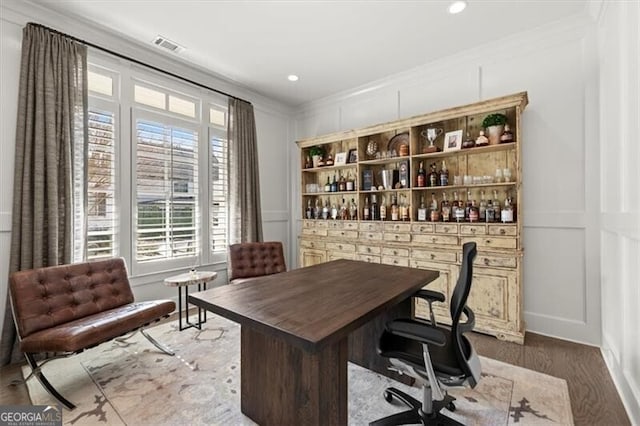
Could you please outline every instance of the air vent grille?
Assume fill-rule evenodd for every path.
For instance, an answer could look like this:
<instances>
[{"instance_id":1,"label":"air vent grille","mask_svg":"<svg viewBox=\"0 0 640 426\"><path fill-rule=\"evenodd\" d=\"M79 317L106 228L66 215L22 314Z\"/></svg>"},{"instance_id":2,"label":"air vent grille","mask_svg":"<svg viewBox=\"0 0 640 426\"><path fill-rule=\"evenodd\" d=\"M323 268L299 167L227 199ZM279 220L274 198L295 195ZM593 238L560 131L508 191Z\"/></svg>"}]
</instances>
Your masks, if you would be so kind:
<instances>
[{"instance_id":1,"label":"air vent grille","mask_svg":"<svg viewBox=\"0 0 640 426\"><path fill-rule=\"evenodd\" d=\"M178 53L184 50L184 48L175 42L170 40L165 37L158 35L153 41L154 45L170 51L174 53Z\"/></svg>"}]
</instances>

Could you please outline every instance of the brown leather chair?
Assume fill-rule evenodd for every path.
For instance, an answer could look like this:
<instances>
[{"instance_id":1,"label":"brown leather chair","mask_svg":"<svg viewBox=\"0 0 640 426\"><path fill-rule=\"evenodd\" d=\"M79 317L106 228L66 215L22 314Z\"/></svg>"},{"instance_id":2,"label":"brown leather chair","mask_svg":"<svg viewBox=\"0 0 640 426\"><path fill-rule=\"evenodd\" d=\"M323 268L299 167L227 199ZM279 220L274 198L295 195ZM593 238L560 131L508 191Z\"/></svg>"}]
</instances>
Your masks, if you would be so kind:
<instances>
[{"instance_id":1,"label":"brown leather chair","mask_svg":"<svg viewBox=\"0 0 640 426\"><path fill-rule=\"evenodd\" d=\"M244 282L256 277L279 273L286 271L286 265L283 250L283 246L281 242L252 242L235 244L229 247L230 263L230 283L237 283Z\"/></svg>"}]
</instances>

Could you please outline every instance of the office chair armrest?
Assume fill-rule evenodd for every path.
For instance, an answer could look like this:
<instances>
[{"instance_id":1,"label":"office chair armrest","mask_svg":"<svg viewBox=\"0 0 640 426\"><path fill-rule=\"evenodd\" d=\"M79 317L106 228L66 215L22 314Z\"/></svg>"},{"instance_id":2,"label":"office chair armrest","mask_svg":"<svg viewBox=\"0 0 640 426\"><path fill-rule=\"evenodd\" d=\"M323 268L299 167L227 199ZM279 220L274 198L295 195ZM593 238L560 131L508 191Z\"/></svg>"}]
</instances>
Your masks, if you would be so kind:
<instances>
[{"instance_id":1,"label":"office chair armrest","mask_svg":"<svg viewBox=\"0 0 640 426\"><path fill-rule=\"evenodd\" d=\"M473 312L469 307L465 305L463 308L463 312L467 318L467 321L463 323L461 322L459 323L459 327L462 332L472 331L475 325L475 316Z\"/></svg>"},{"instance_id":2,"label":"office chair armrest","mask_svg":"<svg viewBox=\"0 0 640 426\"><path fill-rule=\"evenodd\" d=\"M427 324L421 323L412 320L402 319L389 321L386 326L388 332L392 334L418 341L417 342L431 344L439 346L444 346L446 342L446 336L442 331Z\"/></svg>"},{"instance_id":3,"label":"office chair armrest","mask_svg":"<svg viewBox=\"0 0 640 426\"><path fill-rule=\"evenodd\" d=\"M423 289L421 289L414 293L413 297L418 297L424 299L428 301L445 302L445 295L439 292L431 290Z\"/></svg>"}]
</instances>

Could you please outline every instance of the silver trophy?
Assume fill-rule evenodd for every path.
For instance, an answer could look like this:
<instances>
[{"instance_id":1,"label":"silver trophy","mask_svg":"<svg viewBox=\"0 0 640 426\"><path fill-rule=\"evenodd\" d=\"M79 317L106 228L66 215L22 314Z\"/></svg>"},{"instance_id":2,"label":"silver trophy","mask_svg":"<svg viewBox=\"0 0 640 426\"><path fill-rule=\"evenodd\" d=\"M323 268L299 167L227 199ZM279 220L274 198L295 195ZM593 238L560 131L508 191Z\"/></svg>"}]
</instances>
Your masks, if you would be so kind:
<instances>
[{"instance_id":1,"label":"silver trophy","mask_svg":"<svg viewBox=\"0 0 640 426\"><path fill-rule=\"evenodd\" d=\"M429 145L424 148L424 153L430 153L440 151L438 147L434 145L434 141L443 133L443 128L428 128L425 130L421 131L421 135L429 141Z\"/></svg>"}]
</instances>

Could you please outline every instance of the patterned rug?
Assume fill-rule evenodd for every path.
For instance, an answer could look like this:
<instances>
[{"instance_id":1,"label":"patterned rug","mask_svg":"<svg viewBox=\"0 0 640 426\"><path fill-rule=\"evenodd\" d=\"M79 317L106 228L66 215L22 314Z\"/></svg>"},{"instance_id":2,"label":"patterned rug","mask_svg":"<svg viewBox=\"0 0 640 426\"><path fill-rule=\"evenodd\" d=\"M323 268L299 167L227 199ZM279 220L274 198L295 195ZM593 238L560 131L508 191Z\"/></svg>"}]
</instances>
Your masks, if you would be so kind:
<instances>
[{"instance_id":1,"label":"patterned rug","mask_svg":"<svg viewBox=\"0 0 640 426\"><path fill-rule=\"evenodd\" d=\"M178 333L176 323L166 323L149 330L151 335L176 351L176 357L165 356L139 334L124 343L113 341L66 359L52 361L44 366L44 373L60 392L77 405L74 411L63 410L63 423L70 425L254 425L252 421L240 412L239 325L210 314L202 332L192 328ZM514 425L573 424L567 385L564 380L482 357L482 379L474 390L463 388L450 392L457 398L455 413L444 412L452 418L467 425ZM382 394L385 387L394 386L421 399L421 389L408 387L349 362L348 375L349 425L365 425L374 420L404 410L403 406L384 402ZM50 404L55 402L33 378L27 383L32 404ZM28 374L27 366L22 370Z\"/></svg>"}]
</instances>

